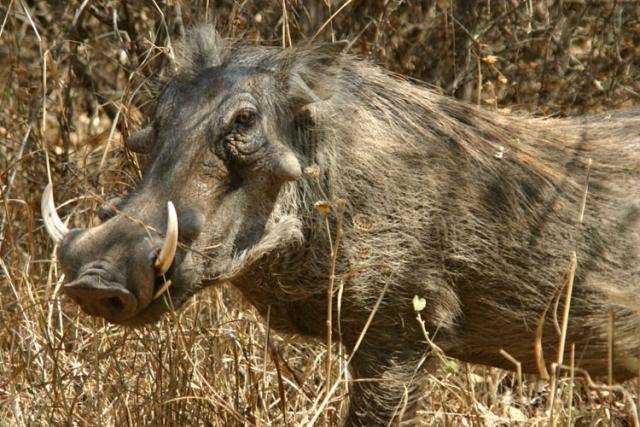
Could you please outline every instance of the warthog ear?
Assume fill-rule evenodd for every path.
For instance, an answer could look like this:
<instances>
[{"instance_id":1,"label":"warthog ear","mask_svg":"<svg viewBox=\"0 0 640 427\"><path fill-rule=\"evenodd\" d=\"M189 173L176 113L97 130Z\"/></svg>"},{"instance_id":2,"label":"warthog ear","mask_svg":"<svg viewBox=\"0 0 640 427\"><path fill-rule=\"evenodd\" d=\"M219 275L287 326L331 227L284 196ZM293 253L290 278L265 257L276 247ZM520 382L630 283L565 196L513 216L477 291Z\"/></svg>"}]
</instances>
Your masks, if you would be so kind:
<instances>
[{"instance_id":1,"label":"warthog ear","mask_svg":"<svg viewBox=\"0 0 640 427\"><path fill-rule=\"evenodd\" d=\"M324 94L330 86L338 69L334 66L340 61L342 44L328 44L310 48L294 49L283 50L280 54L274 71L277 79L288 94L290 99L297 103L299 108L311 102L317 102L325 98Z\"/></svg>"},{"instance_id":2,"label":"warthog ear","mask_svg":"<svg viewBox=\"0 0 640 427\"><path fill-rule=\"evenodd\" d=\"M192 28L187 32L180 43L179 47L176 51L178 55L176 59L177 66L180 71L192 72L196 73L201 70L211 67L218 66L223 62L223 54L225 47L224 41L219 35L214 26L210 24L206 24Z\"/></svg>"},{"instance_id":3,"label":"warthog ear","mask_svg":"<svg viewBox=\"0 0 640 427\"><path fill-rule=\"evenodd\" d=\"M135 132L128 137L125 142L125 146L130 150L137 153L142 154L148 154L151 150L153 143L150 126Z\"/></svg>"}]
</instances>

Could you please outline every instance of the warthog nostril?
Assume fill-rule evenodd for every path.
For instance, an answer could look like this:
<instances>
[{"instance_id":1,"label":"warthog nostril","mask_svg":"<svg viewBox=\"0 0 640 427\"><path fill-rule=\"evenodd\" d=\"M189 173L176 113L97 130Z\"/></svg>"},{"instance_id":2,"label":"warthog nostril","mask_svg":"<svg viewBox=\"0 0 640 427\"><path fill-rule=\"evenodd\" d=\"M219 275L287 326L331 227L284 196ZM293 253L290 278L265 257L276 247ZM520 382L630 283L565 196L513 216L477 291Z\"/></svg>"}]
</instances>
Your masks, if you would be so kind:
<instances>
[{"instance_id":1,"label":"warthog nostril","mask_svg":"<svg viewBox=\"0 0 640 427\"><path fill-rule=\"evenodd\" d=\"M99 316L111 321L123 320L134 315L137 309L138 303L136 296L127 289L121 283L108 281L99 275L84 275L75 281L63 286L62 291L74 300L87 313L94 316Z\"/></svg>"},{"instance_id":2,"label":"warthog nostril","mask_svg":"<svg viewBox=\"0 0 640 427\"><path fill-rule=\"evenodd\" d=\"M111 306L112 310L118 312L116 311L121 311L124 307L125 305L120 298L114 297L110 297L105 300L105 304Z\"/></svg>"}]
</instances>

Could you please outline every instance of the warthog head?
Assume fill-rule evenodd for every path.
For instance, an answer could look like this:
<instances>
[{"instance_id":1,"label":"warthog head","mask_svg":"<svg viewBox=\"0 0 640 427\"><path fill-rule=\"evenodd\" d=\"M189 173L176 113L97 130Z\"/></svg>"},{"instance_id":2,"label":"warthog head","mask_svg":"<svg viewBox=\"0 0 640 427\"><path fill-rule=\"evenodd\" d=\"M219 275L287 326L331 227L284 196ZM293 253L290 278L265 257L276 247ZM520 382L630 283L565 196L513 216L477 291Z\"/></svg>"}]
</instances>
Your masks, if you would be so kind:
<instances>
[{"instance_id":1,"label":"warthog head","mask_svg":"<svg viewBox=\"0 0 640 427\"><path fill-rule=\"evenodd\" d=\"M253 261L280 246L301 240L299 221L280 208L279 200L286 195L286 183L302 177L302 153L294 143L300 130L295 117L313 93L302 80L290 53L264 48L226 48L211 29L200 28L187 37L178 73L166 85L160 96L150 125L127 139L128 149L151 156L150 168L136 190L122 201L102 209L100 226L87 229L67 229L56 213L51 185L44 191L41 208L48 232L58 244L58 256L68 279L62 290L90 314L119 324L136 325L154 321L170 307L177 307L204 285L226 280L240 273L245 274Z\"/></svg>"}]
</instances>

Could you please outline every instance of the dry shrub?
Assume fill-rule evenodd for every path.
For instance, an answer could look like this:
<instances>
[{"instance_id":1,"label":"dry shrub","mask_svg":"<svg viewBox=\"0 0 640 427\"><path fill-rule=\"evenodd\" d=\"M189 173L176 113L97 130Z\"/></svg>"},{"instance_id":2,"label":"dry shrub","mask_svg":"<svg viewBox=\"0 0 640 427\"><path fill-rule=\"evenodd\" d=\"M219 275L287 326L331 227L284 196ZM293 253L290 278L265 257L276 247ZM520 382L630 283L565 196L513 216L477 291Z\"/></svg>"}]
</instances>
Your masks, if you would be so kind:
<instances>
[{"instance_id":1,"label":"dry shrub","mask_svg":"<svg viewBox=\"0 0 640 427\"><path fill-rule=\"evenodd\" d=\"M0 321L0 425L65 423L108 424L298 424L313 417L323 395L325 351L321 345L272 335L268 326L230 289L215 289L197 296L188 307L167 317L158 325L139 330L126 330L86 317L60 297L58 290L64 279L57 271L52 247L39 218L39 194L50 176L55 184L57 199L68 201L60 210L73 226L85 227L95 221L93 211L103 200L128 191L140 177L145 161L124 150L121 141L144 120L165 68L170 66L176 39L190 23L214 19L222 33L251 42L284 45L312 40L341 42L344 49L369 57L394 71L435 84L447 93L493 108L524 109L542 114L567 115L640 104L640 9L634 2L584 1L349 1L180 1L146 2L102 1L36 2L9 0L0 5ZM465 366L452 361L444 364L430 382L422 413L423 420L440 424L548 423L548 383L527 377L521 389L516 375L495 369ZM567 378L559 381L557 422L623 421L629 415L619 395L588 390ZM343 388L325 413L325 421L338 424L344 399Z\"/></svg>"}]
</instances>

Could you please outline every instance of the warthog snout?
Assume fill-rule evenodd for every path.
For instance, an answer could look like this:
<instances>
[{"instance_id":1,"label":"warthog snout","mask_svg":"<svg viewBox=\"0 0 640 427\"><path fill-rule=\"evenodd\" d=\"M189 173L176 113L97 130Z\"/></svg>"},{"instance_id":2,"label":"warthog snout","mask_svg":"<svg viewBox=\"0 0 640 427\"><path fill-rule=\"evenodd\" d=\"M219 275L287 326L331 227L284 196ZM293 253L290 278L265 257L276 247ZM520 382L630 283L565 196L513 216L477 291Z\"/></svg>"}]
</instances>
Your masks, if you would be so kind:
<instances>
[{"instance_id":1,"label":"warthog snout","mask_svg":"<svg viewBox=\"0 0 640 427\"><path fill-rule=\"evenodd\" d=\"M99 316L111 321L123 320L134 315L138 306L138 300L134 294L126 288L126 281L122 274L115 270L114 266L104 261L98 261L84 266L79 278L63 286L63 292L81 306L86 313L93 316Z\"/></svg>"},{"instance_id":2,"label":"warthog snout","mask_svg":"<svg viewBox=\"0 0 640 427\"><path fill-rule=\"evenodd\" d=\"M47 231L59 246L58 254L64 265L70 281L62 287L62 292L78 303L87 314L101 317L113 322L123 322L135 316L164 294L170 286L176 265L185 257L176 255L178 244L178 216L172 201L167 202L165 237L159 235L162 230L155 231L144 222L158 222L135 218L135 211L115 215L100 226L84 230L77 229L69 230L58 216L54 203L51 185L47 185L43 194L42 203L42 213ZM193 221L187 221L188 238L198 235L198 228L194 230Z\"/></svg>"}]
</instances>

